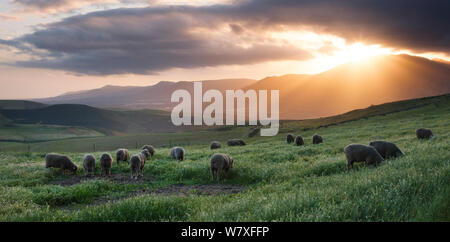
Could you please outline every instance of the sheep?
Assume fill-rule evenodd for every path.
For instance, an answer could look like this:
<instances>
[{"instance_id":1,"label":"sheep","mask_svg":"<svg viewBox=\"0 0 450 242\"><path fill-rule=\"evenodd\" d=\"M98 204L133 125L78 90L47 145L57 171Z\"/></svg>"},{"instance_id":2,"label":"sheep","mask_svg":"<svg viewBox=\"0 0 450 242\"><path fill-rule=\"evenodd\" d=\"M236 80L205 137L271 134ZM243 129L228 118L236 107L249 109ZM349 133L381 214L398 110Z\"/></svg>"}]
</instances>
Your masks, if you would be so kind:
<instances>
[{"instance_id":1,"label":"sheep","mask_svg":"<svg viewBox=\"0 0 450 242\"><path fill-rule=\"evenodd\" d=\"M298 146L304 145L304 141L302 137L303 136L298 135L300 136L296 136L295 140L295 144Z\"/></svg>"},{"instance_id":2,"label":"sheep","mask_svg":"<svg viewBox=\"0 0 450 242\"><path fill-rule=\"evenodd\" d=\"M179 147L173 147L170 151L170 157L173 159L175 159L179 161L179 162L184 160L185 152L183 148Z\"/></svg>"},{"instance_id":3,"label":"sheep","mask_svg":"<svg viewBox=\"0 0 450 242\"><path fill-rule=\"evenodd\" d=\"M83 158L83 166L85 171L85 175L88 176L90 172L93 177L95 173L95 158L94 156L90 154L85 154Z\"/></svg>"},{"instance_id":4,"label":"sheep","mask_svg":"<svg viewBox=\"0 0 450 242\"><path fill-rule=\"evenodd\" d=\"M353 163L356 162L363 162L363 161L370 165L372 165L372 164L376 166L385 160L383 158L374 147L360 144L351 144L347 146L346 146L344 150L345 155L347 159L347 170L348 170L353 167Z\"/></svg>"},{"instance_id":5,"label":"sheep","mask_svg":"<svg viewBox=\"0 0 450 242\"><path fill-rule=\"evenodd\" d=\"M71 160L68 156L54 153L47 153L45 157L45 167L48 168L52 167L53 168L60 168L63 174L65 174L65 171L68 170L76 174L78 168Z\"/></svg>"},{"instance_id":6,"label":"sheep","mask_svg":"<svg viewBox=\"0 0 450 242\"><path fill-rule=\"evenodd\" d=\"M312 138L312 143L315 144L319 144L323 142L323 138L319 135L318 134L314 134Z\"/></svg>"},{"instance_id":7,"label":"sheep","mask_svg":"<svg viewBox=\"0 0 450 242\"><path fill-rule=\"evenodd\" d=\"M215 176L216 176L217 181L219 180L221 175L222 171L227 172L231 169L233 168L233 158L228 155L224 154L216 153L210 159L210 163L211 177L213 181Z\"/></svg>"},{"instance_id":8,"label":"sheep","mask_svg":"<svg viewBox=\"0 0 450 242\"><path fill-rule=\"evenodd\" d=\"M246 145L244 141L240 139L230 139L232 140L228 140L227 143L228 146L244 146Z\"/></svg>"},{"instance_id":9,"label":"sheep","mask_svg":"<svg viewBox=\"0 0 450 242\"><path fill-rule=\"evenodd\" d=\"M129 163L130 155L129 151L127 149L123 148L116 150L116 161L117 165L119 165L121 160L122 161Z\"/></svg>"},{"instance_id":10,"label":"sheep","mask_svg":"<svg viewBox=\"0 0 450 242\"><path fill-rule=\"evenodd\" d=\"M287 143L289 144L293 142L294 142L294 135L290 134L288 134L286 138Z\"/></svg>"},{"instance_id":11,"label":"sheep","mask_svg":"<svg viewBox=\"0 0 450 242\"><path fill-rule=\"evenodd\" d=\"M113 160L112 156L108 153L103 153L100 158L101 174L102 176L106 175L110 176L111 174L111 169L113 161Z\"/></svg>"},{"instance_id":12,"label":"sheep","mask_svg":"<svg viewBox=\"0 0 450 242\"><path fill-rule=\"evenodd\" d=\"M154 157L155 152L155 148L151 145L145 145L140 149L143 150L145 149L148 150L152 157L153 155Z\"/></svg>"},{"instance_id":13,"label":"sheep","mask_svg":"<svg viewBox=\"0 0 450 242\"><path fill-rule=\"evenodd\" d=\"M142 149L141 153L134 155L130 158L130 162L131 178L137 179L139 176L143 176L143 172L145 164L147 159L151 157L151 156L150 152L146 149Z\"/></svg>"},{"instance_id":14,"label":"sheep","mask_svg":"<svg viewBox=\"0 0 450 242\"><path fill-rule=\"evenodd\" d=\"M214 141L212 142L211 142L210 147L211 151L213 149L215 149L221 148L221 143L217 142L218 141Z\"/></svg>"},{"instance_id":15,"label":"sheep","mask_svg":"<svg viewBox=\"0 0 450 242\"><path fill-rule=\"evenodd\" d=\"M418 139L429 139L434 136L431 130L430 129L420 128L416 130L416 135Z\"/></svg>"},{"instance_id":16,"label":"sheep","mask_svg":"<svg viewBox=\"0 0 450 242\"><path fill-rule=\"evenodd\" d=\"M392 157L396 157L403 156L404 154L395 144L390 142L384 141L374 141L369 143L369 145L375 148L384 159L388 159Z\"/></svg>"}]
</instances>

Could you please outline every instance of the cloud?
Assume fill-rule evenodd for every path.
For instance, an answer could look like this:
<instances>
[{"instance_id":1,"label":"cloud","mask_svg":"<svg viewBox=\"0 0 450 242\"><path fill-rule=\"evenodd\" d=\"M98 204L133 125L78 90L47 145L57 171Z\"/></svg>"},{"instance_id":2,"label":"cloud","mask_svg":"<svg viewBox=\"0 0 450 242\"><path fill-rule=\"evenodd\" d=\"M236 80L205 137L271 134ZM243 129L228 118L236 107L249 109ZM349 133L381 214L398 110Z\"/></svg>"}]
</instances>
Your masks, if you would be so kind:
<instances>
[{"instance_id":1,"label":"cloud","mask_svg":"<svg viewBox=\"0 0 450 242\"><path fill-rule=\"evenodd\" d=\"M303 60L311 58L311 54L289 43L281 43L267 34L273 31L308 29L315 32L335 35L350 41L361 41L372 44L381 44L388 47L411 50L417 52L450 52L450 15L446 14L450 6L450 2L444 1L396 0L351 0L347 1L313 0L294 1L290 0L253 0L251 1L238 1L234 4L225 5L191 6L167 6L119 9L95 12L68 18L58 22L50 24L35 32L13 40L10 44L17 46L31 46L37 50L35 59L16 63L21 66L60 69L81 74L89 74L98 75L132 73L149 74L172 68L192 68L208 66L253 64L267 61L286 60Z\"/></svg>"},{"instance_id":2,"label":"cloud","mask_svg":"<svg viewBox=\"0 0 450 242\"><path fill-rule=\"evenodd\" d=\"M0 14L0 20L6 20L4 21L13 20L18 20L19 18L17 17L8 15Z\"/></svg>"},{"instance_id":3,"label":"cloud","mask_svg":"<svg viewBox=\"0 0 450 242\"><path fill-rule=\"evenodd\" d=\"M46 12L67 11L79 8L84 6L98 4L119 3L125 0L14 0L11 2L18 6L23 10L30 12L41 12L39 13Z\"/></svg>"}]
</instances>

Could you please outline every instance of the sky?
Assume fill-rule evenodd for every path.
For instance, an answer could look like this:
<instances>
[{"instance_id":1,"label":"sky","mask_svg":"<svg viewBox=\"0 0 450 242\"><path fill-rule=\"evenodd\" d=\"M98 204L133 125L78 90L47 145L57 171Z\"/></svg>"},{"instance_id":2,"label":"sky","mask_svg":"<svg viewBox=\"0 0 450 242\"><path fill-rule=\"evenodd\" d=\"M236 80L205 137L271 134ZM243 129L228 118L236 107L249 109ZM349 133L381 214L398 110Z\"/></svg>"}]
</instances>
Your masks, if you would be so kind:
<instances>
[{"instance_id":1,"label":"sky","mask_svg":"<svg viewBox=\"0 0 450 242\"><path fill-rule=\"evenodd\" d=\"M66 92L96 88L108 85L152 85L160 81L189 81L234 78L246 78L261 79L267 76L290 74L310 74L323 72L337 65L378 55L404 53L431 58L450 59L450 1L442 0L429 1L413 0L350 0L342 1L320 0L216 0L197 1L173 0L168 1L156 0L0 0L0 99L22 99L55 96Z\"/></svg>"}]
</instances>

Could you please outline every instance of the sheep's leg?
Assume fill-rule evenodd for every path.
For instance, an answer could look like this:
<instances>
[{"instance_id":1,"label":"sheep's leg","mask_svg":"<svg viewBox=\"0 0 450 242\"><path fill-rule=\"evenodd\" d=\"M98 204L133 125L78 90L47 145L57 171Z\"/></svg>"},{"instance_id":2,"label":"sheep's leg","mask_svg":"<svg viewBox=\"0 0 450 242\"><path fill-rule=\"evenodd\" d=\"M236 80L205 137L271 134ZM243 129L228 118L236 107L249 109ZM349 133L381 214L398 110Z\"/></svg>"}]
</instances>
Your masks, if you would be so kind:
<instances>
[{"instance_id":1,"label":"sheep's leg","mask_svg":"<svg viewBox=\"0 0 450 242\"><path fill-rule=\"evenodd\" d=\"M214 182L214 172L211 168L210 172L211 174L211 178Z\"/></svg>"},{"instance_id":2,"label":"sheep's leg","mask_svg":"<svg viewBox=\"0 0 450 242\"><path fill-rule=\"evenodd\" d=\"M350 171L350 168L353 169L353 161L351 161L347 163L347 171Z\"/></svg>"},{"instance_id":3,"label":"sheep's leg","mask_svg":"<svg viewBox=\"0 0 450 242\"><path fill-rule=\"evenodd\" d=\"M222 169L220 167L217 171L217 181L219 181L222 173Z\"/></svg>"}]
</instances>

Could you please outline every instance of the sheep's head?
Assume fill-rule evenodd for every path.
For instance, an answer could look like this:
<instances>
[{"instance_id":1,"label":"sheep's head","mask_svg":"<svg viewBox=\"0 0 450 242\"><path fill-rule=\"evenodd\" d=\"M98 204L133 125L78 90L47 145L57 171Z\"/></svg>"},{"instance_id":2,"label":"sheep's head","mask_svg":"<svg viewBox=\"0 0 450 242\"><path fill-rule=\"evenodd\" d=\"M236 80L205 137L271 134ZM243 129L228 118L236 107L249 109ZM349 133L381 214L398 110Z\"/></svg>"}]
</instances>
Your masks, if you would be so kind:
<instances>
[{"instance_id":1,"label":"sheep's head","mask_svg":"<svg viewBox=\"0 0 450 242\"><path fill-rule=\"evenodd\" d=\"M142 150L141 152L146 159L150 158L151 156L150 152L146 149Z\"/></svg>"},{"instance_id":2,"label":"sheep's head","mask_svg":"<svg viewBox=\"0 0 450 242\"><path fill-rule=\"evenodd\" d=\"M72 173L77 173L78 167L77 166L73 164L70 168L70 171L74 172Z\"/></svg>"}]
</instances>

